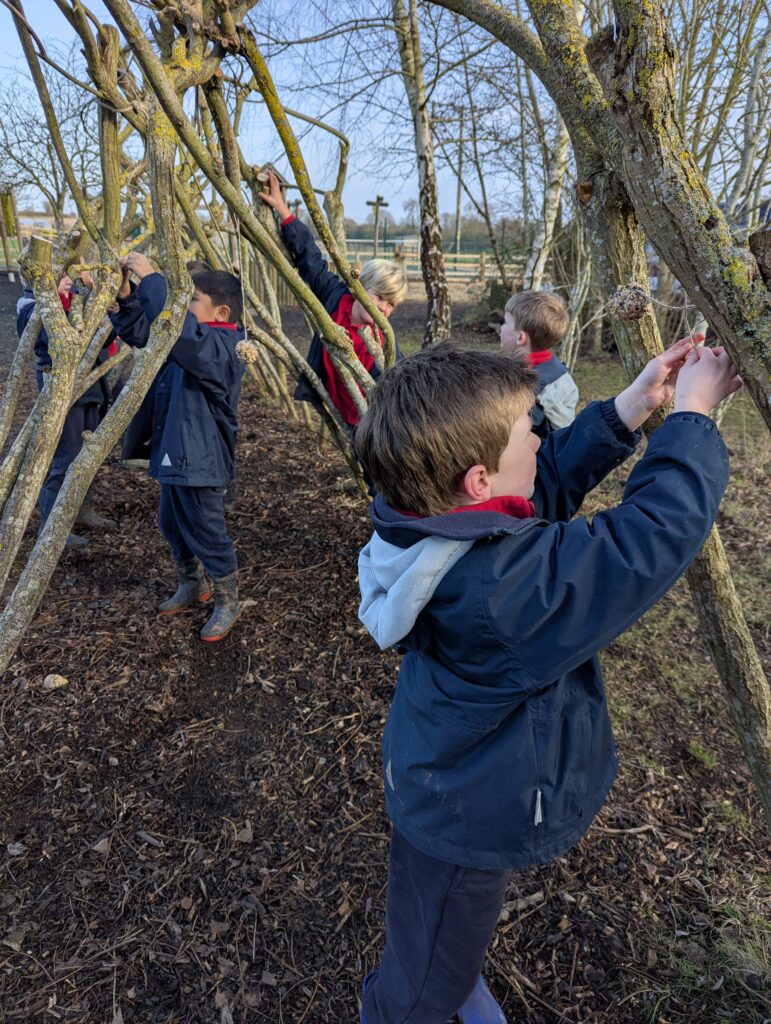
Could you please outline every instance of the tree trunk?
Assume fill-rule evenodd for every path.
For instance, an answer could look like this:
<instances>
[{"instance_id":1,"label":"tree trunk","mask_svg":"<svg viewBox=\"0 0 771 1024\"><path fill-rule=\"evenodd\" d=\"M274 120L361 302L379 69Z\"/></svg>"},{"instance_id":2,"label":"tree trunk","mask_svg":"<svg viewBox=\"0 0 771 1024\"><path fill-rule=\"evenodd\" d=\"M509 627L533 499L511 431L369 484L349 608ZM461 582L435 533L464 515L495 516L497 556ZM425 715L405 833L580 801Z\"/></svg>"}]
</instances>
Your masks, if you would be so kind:
<instances>
[{"instance_id":1,"label":"tree trunk","mask_svg":"<svg viewBox=\"0 0 771 1024\"><path fill-rule=\"evenodd\" d=\"M711 196L696 161L688 149L675 114L675 55L666 34L664 16L660 5L641 5L635 0L613 0L618 24L596 35L587 47L587 56L603 90L622 144L618 148L618 164L638 216L657 250L697 304L740 368L746 385L767 424L771 427L771 404L767 387L771 368L771 294L750 251L735 241L720 207Z\"/></svg>"},{"instance_id":2,"label":"tree trunk","mask_svg":"<svg viewBox=\"0 0 771 1024\"><path fill-rule=\"evenodd\" d=\"M693 596L700 624L727 697L729 713L758 790L767 824L771 831L771 692L746 623L740 601L733 585L726 555L717 528L713 527L704 547L686 572L686 578ZM620 283L646 283L645 241L623 187L612 172L594 176L590 203L581 203L606 296ZM649 310L639 322L624 322L612 318L614 333L628 375L632 380L649 359L664 351L655 318ZM650 430L654 430L662 418L651 417Z\"/></svg>"},{"instance_id":3,"label":"tree trunk","mask_svg":"<svg viewBox=\"0 0 771 1024\"><path fill-rule=\"evenodd\" d=\"M545 269L552 247L554 236L554 230L562 192L564 177L567 169L569 145L569 135L563 119L557 115L558 121L553 144L549 151L549 158L545 171L545 188L542 207L542 215L535 227L535 232L530 253L524 273L524 288L536 290L540 289Z\"/></svg>"},{"instance_id":4,"label":"tree trunk","mask_svg":"<svg viewBox=\"0 0 771 1024\"><path fill-rule=\"evenodd\" d=\"M53 574L78 511L98 469L133 417L177 337L189 300L189 278L185 270L173 203L174 189L173 176L175 145L171 127L163 112L156 108L148 135L148 148L156 235L169 285L169 293L165 310L153 325L147 347L137 351L134 366L128 382L95 433L86 433L81 451L69 468L56 502L0 618L0 673L6 669L38 607ZM64 318L50 271L49 289L55 299L41 294L43 321L50 325L49 336L53 344L54 369L57 368L56 338L66 337L67 324L57 323L59 315ZM31 490L33 504L48 462L38 458L31 468L35 475ZM116 291L119 278L114 272L109 280ZM68 407L65 402L61 420Z\"/></svg>"},{"instance_id":5,"label":"tree trunk","mask_svg":"<svg viewBox=\"0 0 771 1024\"><path fill-rule=\"evenodd\" d=\"M419 188L421 254L422 272L428 300L428 316L423 342L424 347L450 339L451 309L444 260L442 235L438 207L438 194L432 136L423 71L417 12L415 0L410 0L409 14L403 0L392 0L392 8L405 90L412 115L418 168Z\"/></svg>"}]
</instances>

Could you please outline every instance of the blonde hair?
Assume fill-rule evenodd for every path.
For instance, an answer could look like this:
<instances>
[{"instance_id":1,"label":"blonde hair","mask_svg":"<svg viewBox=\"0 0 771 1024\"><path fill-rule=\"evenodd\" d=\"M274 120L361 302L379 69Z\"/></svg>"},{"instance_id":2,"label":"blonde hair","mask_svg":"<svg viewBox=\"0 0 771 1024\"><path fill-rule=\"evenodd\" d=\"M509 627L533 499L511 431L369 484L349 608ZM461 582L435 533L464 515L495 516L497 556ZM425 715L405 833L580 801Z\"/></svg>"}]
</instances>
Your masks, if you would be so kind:
<instances>
[{"instance_id":1,"label":"blonde hair","mask_svg":"<svg viewBox=\"0 0 771 1024\"><path fill-rule=\"evenodd\" d=\"M375 488L392 507L425 515L437 515L456 507L461 476L472 466L482 464L492 473L498 470L500 457L510 440L512 424L533 405L537 376L520 359L507 353L457 349L447 342L400 360L380 378L370 397L369 407L355 431L355 452L375 484Z\"/></svg>"},{"instance_id":2,"label":"blonde hair","mask_svg":"<svg viewBox=\"0 0 771 1024\"><path fill-rule=\"evenodd\" d=\"M569 324L569 314L562 300L553 293L528 290L513 294L506 303L505 312L511 314L517 329L527 333L532 351L536 351L550 349L557 345L565 335Z\"/></svg>"},{"instance_id":3,"label":"blonde hair","mask_svg":"<svg viewBox=\"0 0 771 1024\"><path fill-rule=\"evenodd\" d=\"M407 277L403 266L393 261L382 259L371 259L364 264L359 275L359 279L365 289L377 293L381 298L396 308L405 298L407 293Z\"/></svg>"}]
</instances>

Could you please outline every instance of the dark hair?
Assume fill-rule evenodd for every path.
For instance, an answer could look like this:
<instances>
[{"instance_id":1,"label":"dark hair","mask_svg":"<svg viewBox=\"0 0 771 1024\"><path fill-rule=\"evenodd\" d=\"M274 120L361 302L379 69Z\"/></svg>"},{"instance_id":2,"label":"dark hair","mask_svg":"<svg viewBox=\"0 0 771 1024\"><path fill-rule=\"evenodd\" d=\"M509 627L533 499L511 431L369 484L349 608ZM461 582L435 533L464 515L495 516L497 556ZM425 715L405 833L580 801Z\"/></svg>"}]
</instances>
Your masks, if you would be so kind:
<instances>
[{"instance_id":1,"label":"dark hair","mask_svg":"<svg viewBox=\"0 0 771 1024\"><path fill-rule=\"evenodd\" d=\"M237 322L241 320L243 313L241 286L239 279L234 275L225 271L215 270L209 270L200 273L196 273L193 280L195 289L201 293L209 297L215 306L223 305L229 307L231 322Z\"/></svg>"},{"instance_id":2,"label":"dark hair","mask_svg":"<svg viewBox=\"0 0 771 1024\"><path fill-rule=\"evenodd\" d=\"M193 278L202 273L212 271L210 265L204 261L199 259L194 259L186 262L186 269L189 275Z\"/></svg>"},{"instance_id":3,"label":"dark hair","mask_svg":"<svg viewBox=\"0 0 771 1024\"><path fill-rule=\"evenodd\" d=\"M460 349L445 343L400 360L381 377L369 397L369 406L355 432L355 451L379 492L392 507L426 515L442 514L456 505L459 480L469 468L479 463L492 472L498 471L500 457L509 442L511 430L517 419L533 405L537 375L513 354Z\"/></svg>"}]
</instances>

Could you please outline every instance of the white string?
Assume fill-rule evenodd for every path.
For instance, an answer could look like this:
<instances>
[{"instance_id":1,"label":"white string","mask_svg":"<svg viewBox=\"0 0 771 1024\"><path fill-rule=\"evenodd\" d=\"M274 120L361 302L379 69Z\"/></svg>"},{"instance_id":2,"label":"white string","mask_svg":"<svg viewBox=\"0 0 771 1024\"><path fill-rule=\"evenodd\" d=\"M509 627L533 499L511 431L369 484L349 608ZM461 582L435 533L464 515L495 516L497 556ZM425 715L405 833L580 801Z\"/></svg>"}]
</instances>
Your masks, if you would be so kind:
<instances>
[{"instance_id":1,"label":"white string","mask_svg":"<svg viewBox=\"0 0 771 1024\"><path fill-rule=\"evenodd\" d=\"M242 243L240 231L240 222L238 216L233 211L232 215L236 236L236 240L238 248L240 272L239 276L240 280L242 303L242 318L245 342L249 341L247 324L246 319L246 302L244 278L245 269L244 264L244 247Z\"/></svg>"}]
</instances>

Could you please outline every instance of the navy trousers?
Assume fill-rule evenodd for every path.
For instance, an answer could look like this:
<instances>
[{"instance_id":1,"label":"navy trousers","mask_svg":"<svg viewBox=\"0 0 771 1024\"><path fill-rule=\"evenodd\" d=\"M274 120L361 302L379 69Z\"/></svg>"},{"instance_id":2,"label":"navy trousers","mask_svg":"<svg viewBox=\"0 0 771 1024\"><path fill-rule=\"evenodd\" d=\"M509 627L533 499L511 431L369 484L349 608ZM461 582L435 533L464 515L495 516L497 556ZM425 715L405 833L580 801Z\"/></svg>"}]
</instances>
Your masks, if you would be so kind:
<instances>
[{"instance_id":1,"label":"navy trousers","mask_svg":"<svg viewBox=\"0 0 771 1024\"><path fill-rule=\"evenodd\" d=\"M67 413L60 438L47 475L40 492L38 501L41 518L41 522L45 522L54 504L69 466L80 452L82 445L82 433L86 430L95 431L101 419L101 407L95 403L76 405Z\"/></svg>"},{"instance_id":2,"label":"navy trousers","mask_svg":"<svg viewBox=\"0 0 771 1024\"><path fill-rule=\"evenodd\" d=\"M473 990L503 905L510 870L484 870L461 867L432 857L419 851L394 829L391 843L386 914L386 944L378 970L368 983L364 997L362 1019L368 1024L446 1024L464 1003Z\"/></svg>"},{"instance_id":3,"label":"navy trousers","mask_svg":"<svg viewBox=\"0 0 771 1024\"><path fill-rule=\"evenodd\" d=\"M122 458L126 460L141 459L149 460L151 455L151 446L153 431L153 417L156 381L153 381L139 408L129 424L124 435L122 445Z\"/></svg>"},{"instance_id":4,"label":"navy trousers","mask_svg":"<svg viewBox=\"0 0 771 1024\"><path fill-rule=\"evenodd\" d=\"M175 562L187 561L195 557L199 559L211 577L217 579L229 575L237 569L237 563L234 545L228 534L224 514L225 487L189 487L161 483L159 521L161 532L171 549Z\"/></svg>"}]
</instances>

